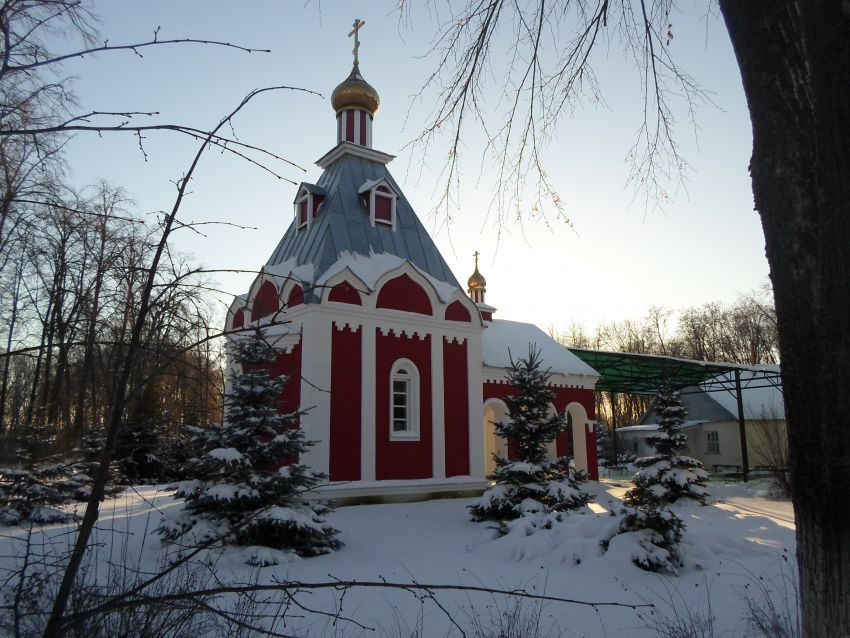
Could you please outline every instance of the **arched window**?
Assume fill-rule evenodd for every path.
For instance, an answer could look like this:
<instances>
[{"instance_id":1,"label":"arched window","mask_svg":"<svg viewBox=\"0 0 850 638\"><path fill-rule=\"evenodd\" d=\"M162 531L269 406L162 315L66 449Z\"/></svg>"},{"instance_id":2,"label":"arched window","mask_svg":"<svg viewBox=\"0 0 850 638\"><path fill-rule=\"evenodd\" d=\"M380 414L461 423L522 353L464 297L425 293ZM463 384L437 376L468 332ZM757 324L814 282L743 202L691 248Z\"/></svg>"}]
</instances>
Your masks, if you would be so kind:
<instances>
[{"instance_id":1,"label":"arched window","mask_svg":"<svg viewBox=\"0 0 850 638\"><path fill-rule=\"evenodd\" d=\"M416 366L408 360L400 359L393 365L390 376L390 439L419 440L419 375Z\"/></svg>"}]
</instances>

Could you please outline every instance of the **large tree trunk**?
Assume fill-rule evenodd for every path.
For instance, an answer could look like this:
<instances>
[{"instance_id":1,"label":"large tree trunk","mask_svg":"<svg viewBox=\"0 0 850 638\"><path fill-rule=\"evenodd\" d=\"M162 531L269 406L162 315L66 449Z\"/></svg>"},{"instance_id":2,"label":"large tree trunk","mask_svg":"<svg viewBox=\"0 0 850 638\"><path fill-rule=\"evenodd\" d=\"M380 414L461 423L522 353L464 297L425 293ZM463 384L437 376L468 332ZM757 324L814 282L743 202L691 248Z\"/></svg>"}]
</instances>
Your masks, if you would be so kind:
<instances>
[{"instance_id":1,"label":"large tree trunk","mask_svg":"<svg viewBox=\"0 0 850 638\"><path fill-rule=\"evenodd\" d=\"M804 637L850 636L850 512L846 485L850 468L850 87L850 2L833 0L808 0L804 2L757 0L721 0L721 7L739 63L753 127L754 148L750 167L756 208L761 216L776 301L786 409L790 429L791 467L794 506L797 519L797 555L800 574Z\"/></svg>"}]
</instances>

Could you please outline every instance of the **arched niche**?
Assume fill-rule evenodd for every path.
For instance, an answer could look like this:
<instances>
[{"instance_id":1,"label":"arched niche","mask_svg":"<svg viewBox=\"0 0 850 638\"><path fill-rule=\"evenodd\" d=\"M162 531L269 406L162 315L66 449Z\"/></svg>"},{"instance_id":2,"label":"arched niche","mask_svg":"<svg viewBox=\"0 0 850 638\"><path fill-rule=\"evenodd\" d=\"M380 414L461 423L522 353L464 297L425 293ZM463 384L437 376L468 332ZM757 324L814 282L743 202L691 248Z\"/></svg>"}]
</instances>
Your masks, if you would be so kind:
<instances>
[{"instance_id":1,"label":"arched niche","mask_svg":"<svg viewBox=\"0 0 850 638\"><path fill-rule=\"evenodd\" d=\"M448 305L445 312L445 319L448 320L464 322L471 322L471 315L468 309L463 304L461 301L457 300Z\"/></svg>"},{"instance_id":2,"label":"arched niche","mask_svg":"<svg viewBox=\"0 0 850 638\"><path fill-rule=\"evenodd\" d=\"M328 301L358 305L362 305L360 293L347 281L344 281L332 287L328 295Z\"/></svg>"},{"instance_id":3,"label":"arched niche","mask_svg":"<svg viewBox=\"0 0 850 638\"><path fill-rule=\"evenodd\" d=\"M489 399L484 403L483 418L484 444L485 459L484 460L485 476L490 476L495 469L494 453L506 458L508 454L506 439L497 435L494 423L504 422L510 419L509 411L505 403L499 399Z\"/></svg>"},{"instance_id":4,"label":"arched niche","mask_svg":"<svg viewBox=\"0 0 850 638\"><path fill-rule=\"evenodd\" d=\"M383 285L378 293L376 307L404 311L431 316L432 308L427 292L406 273L389 280Z\"/></svg>"},{"instance_id":5,"label":"arched niche","mask_svg":"<svg viewBox=\"0 0 850 638\"><path fill-rule=\"evenodd\" d=\"M303 290L300 285L295 284L292 288L289 293L287 300L287 308L292 308L296 306L304 304L304 295Z\"/></svg>"},{"instance_id":6,"label":"arched niche","mask_svg":"<svg viewBox=\"0 0 850 638\"><path fill-rule=\"evenodd\" d=\"M245 314L243 310L239 309L234 313L231 325L231 329L239 329L244 327L245 319Z\"/></svg>"},{"instance_id":7,"label":"arched niche","mask_svg":"<svg viewBox=\"0 0 850 638\"><path fill-rule=\"evenodd\" d=\"M272 314L278 311L280 307L277 289L271 281L264 281L254 298L252 306L251 316L251 320L254 321Z\"/></svg>"}]
</instances>

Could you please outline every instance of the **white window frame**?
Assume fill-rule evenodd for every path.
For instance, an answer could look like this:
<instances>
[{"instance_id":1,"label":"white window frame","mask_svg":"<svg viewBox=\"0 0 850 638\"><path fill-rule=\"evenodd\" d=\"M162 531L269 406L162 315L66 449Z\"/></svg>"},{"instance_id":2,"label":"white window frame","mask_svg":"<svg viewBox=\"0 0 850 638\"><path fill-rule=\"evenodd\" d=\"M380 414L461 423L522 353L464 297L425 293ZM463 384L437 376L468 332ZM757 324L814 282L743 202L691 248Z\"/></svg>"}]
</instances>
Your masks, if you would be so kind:
<instances>
[{"instance_id":1,"label":"white window frame","mask_svg":"<svg viewBox=\"0 0 850 638\"><path fill-rule=\"evenodd\" d=\"M397 216L396 218L397 195L391 185L383 179L382 181L375 185L369 190L368 201L368 205L370 217L370 223L372 227L378 225L389 226L394 232L396 229ZM390 222L376 218L376 197L386 198L391 200L391 209ZM384 186L389 192L378 191L378 186Z\"/></svg>"},{"instance_id":2,"label":"white window frame","mask_svg":"<svg viewBox=\"0 0 850 638\"><path fill-rule=\"evenodd\" d=\"M389 440L420 441L420 378L418 370L414 363L407 359L399 359L392 366L389 377ZM395 381L405 381L407 385L407 414L406 421L408 427L404 430L395 430ZM403 369L407 374L398 374Z\"/></svg>"},{"instance_id":3,"label":"white window frame","mask_svg":"<svg viewBox=\"0 0 850 638\"><path fill-rule=\"evenodd\" d=\"M720 455L720 444L719 431L715 430L705 430L705 454Z\"/></svg>"},{"instance_id":4,"label":"white window frame","mask_svg":"<svg viewBox=\"0 0 850 638\"><path fill-rule=\"evenodd\" d=\"M297 228L300 229L310 226L318 211L321 205L321 201L314 211L315 195L305 188L304 188L301 195L295 199L294 211ZM302 223L300 219L300 205L306 200L307 206L307 211L306 220Z\"/></svg>"}]
</instances>

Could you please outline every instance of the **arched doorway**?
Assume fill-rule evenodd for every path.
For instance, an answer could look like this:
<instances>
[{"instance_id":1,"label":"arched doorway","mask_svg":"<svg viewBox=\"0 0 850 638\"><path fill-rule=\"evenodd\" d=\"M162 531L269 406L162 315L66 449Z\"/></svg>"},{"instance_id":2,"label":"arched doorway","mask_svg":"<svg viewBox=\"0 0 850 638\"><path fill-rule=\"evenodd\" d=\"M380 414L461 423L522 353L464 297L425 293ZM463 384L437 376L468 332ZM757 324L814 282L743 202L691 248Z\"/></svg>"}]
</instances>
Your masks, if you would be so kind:
<instances>
[{"instance_id":1,"label":"arched doorway","mask_svg":"<svg viewBox=\"0 0 850 638\"><path fill-rule=\"evenodd\" d=\"M495 469L494 453L506 458L507 454L507 448L506 441L496 434L494 423L503 422L510 419L509 412L505 403L498 399L490 399L485 402L483 413L484 449L485 457L484 462L485 476L490 476Z\"/></svg>"},{"instance_id":2,"label":"arched doorway","mask_svg":"<svg viewBox=\"0 0 850 638\"><path fill-rule=\"evenodd\" d=\"M573 449L571 450L574 460L575 469L587 471L589 470L587 454L586 433L586 425L588 421L587 413L584 407L580 403L573 402L566 406L565 415L572 426L572 435Z\"/></svg>"}]
</instances>

